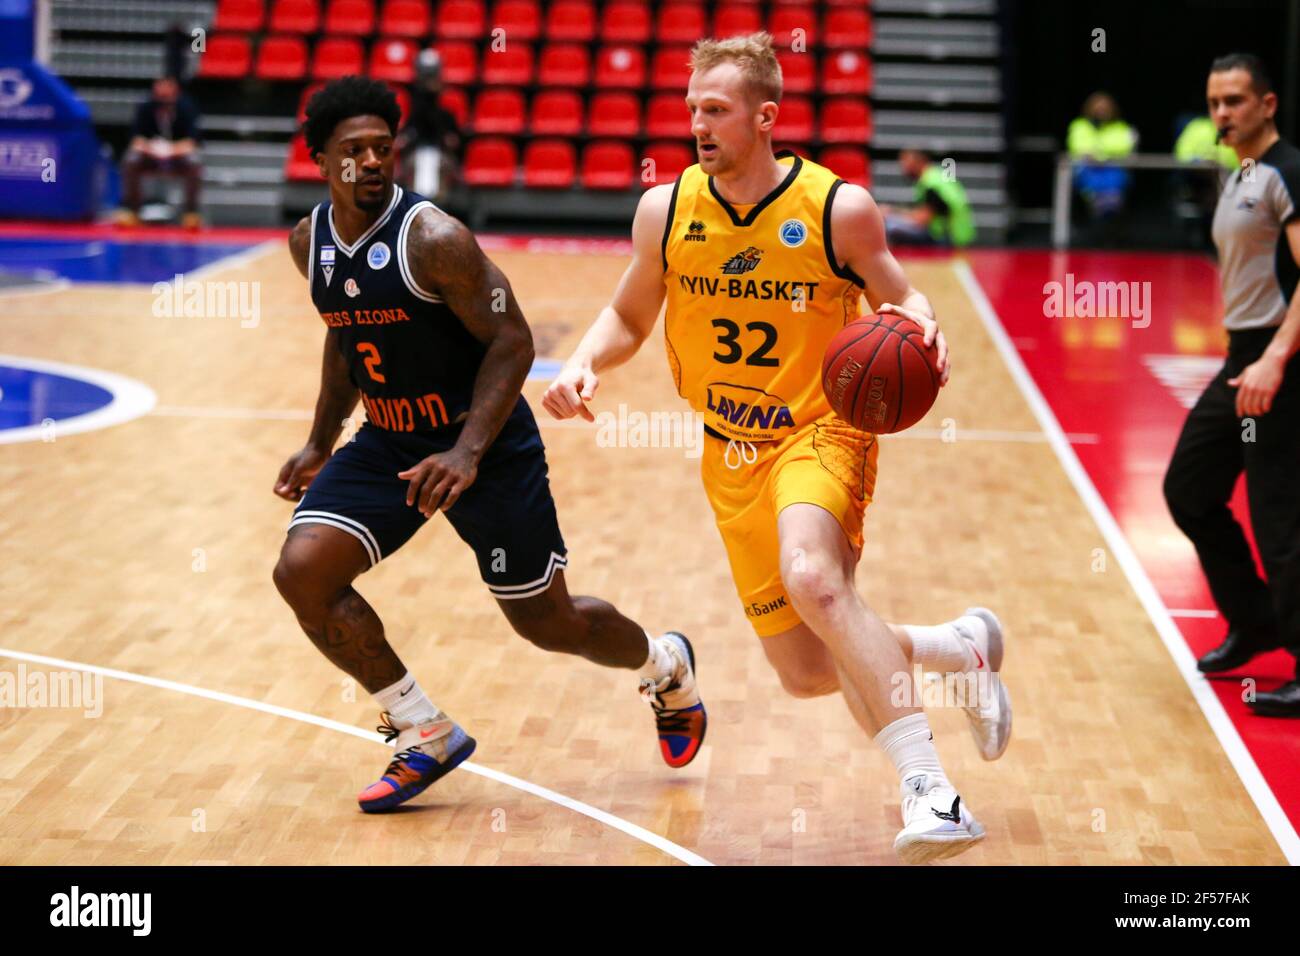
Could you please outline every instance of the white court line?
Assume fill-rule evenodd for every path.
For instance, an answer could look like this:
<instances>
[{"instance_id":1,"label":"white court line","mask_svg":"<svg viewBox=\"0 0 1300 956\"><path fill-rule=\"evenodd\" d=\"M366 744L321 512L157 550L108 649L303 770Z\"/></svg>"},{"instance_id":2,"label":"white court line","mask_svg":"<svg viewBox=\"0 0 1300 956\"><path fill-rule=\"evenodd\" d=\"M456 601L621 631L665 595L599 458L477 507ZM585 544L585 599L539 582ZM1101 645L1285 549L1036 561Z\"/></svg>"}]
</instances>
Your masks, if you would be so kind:
<instances>
[{"instance_id":1,"label":"white court line","mask_svg":"<svg viewBox=\"0 0 1300 956\"><path fill-rule=\"evenodd\" d=\"M186 280L201 280L211 273L244 266L276 249L287 248L288 230L284 239L280 240L267 240L251 247L214 260L186 273L182 273Z\"/></svg>"},{"instance_id":2,"label":"white court line","mask_svg":"<svg viewBox=\"0 0 1300 956\"><path fill-rule=\"evenodd\" d=\"M75 670L191 695L295 720L379 743L385 743L381 735L323 717L239 696L172 681L115 669L39 655L0 647L0 656L68 670ZM654 833L604 811L523 779L466 761L459 768L541 798L594 819L647 844L689 865L713 866L710 861Z\"/></svg>"},{"instance_id":3,"label":"white court line","mask_svg":"<svg viewBox=\"0 0 1300 956\"><path fill-rule=\"evenodd\" d=\"M1293 865L1300 865L1300 839L1213 690L1196 668L1192 653L1113 516L1070 445L1057 419L1028 371L968 263L960 259L951 265L1008 369L1039 422L1066 473L1120 565L1209 724L1288 861Z\"/></svg>"},{"instance_id":4,"label":"white court line","mask_svg":"<svg viewBox=\"0 0 1300 956\"><path fill-rule=\"evenodd\" d=\"M84 414L56 420L51 427L54 438L110 427L136 418L149 412L156 405L156 395L147 385L113 372L59 362L14 355L0 354L0 365L57 375L83 381L107 390L113 395L109 404ZM0 429L0 444L43 441L47 433L46 425L34 424L10 429Z\"/></svg>"}]
</instances>

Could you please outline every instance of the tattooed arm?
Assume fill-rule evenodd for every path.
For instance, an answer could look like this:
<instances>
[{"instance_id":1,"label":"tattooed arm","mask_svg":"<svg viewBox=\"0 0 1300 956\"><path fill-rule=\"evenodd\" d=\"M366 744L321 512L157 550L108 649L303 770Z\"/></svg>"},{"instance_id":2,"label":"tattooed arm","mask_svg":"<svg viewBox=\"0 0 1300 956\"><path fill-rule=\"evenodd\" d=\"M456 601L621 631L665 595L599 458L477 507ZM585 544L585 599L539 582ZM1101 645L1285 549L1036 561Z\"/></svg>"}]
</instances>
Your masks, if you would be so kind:
<instances>
[{"instance_id":1,"label":"tattooed arm","mask_svg":"<svg viewBox=\"0 0 1300 956\"><path fill-rule=\"evenodd\" d=\"M328 459L343 427L343 422L357 404L358 392L349 375L347 364L337 344L337 333L332 328L326 334L322 358L321 383L312 428L306 445L286 462L280 471L274 490L275 494L292 501L300 500L306 488ZM302 220L290 235L289 247L296 266L303 275L307 276L310 240L310 216Z\"/></svg>"},{"instance_id":2,"label":"tattooed arm","mask_svg":"<svg viewBox=\"0 0 1300 956\"><path fill-rule=\"evenodd\" d=\"M514 409L534 357L533 339L506 276L483 253L468 228L454 218L430 209L417 214L407 239L407 255L416 283L425 290L436 291L470 333L487 347L474 384L469 413L454 449L432 456L398 476L409 480L407 504L417 504L424 515L450 508L476 477L478 463Z\"/></svg>"}]
</instances>

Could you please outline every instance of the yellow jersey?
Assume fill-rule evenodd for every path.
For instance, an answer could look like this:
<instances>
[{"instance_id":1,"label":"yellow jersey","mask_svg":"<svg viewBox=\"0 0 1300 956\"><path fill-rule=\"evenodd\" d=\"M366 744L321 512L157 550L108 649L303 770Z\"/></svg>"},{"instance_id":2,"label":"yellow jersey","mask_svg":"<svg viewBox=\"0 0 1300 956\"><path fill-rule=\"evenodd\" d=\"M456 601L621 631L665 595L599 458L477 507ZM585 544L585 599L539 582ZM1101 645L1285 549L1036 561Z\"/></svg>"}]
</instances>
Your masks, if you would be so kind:
<instances>
[{"instance_id":1,"label":"yellow jersey","mask_svg":"<svg viewBox=\"0 0 1300 956\"><path fill-rule=\"evenodd\" d=\"M830 232L831 202L842 181L826 168L783 150L776 159L790 171L769 195L743 212L722 198L711 177L694 164L683 172L674 186L662 246L667 303L665 330L668 358L679 394L704 416L706 426L724 437L752 442L783 439L831 413L821 385L821 366L828 343L843 326L858 317L863 281L851 269L837 265Z\"/></svg>"}]
</instances>

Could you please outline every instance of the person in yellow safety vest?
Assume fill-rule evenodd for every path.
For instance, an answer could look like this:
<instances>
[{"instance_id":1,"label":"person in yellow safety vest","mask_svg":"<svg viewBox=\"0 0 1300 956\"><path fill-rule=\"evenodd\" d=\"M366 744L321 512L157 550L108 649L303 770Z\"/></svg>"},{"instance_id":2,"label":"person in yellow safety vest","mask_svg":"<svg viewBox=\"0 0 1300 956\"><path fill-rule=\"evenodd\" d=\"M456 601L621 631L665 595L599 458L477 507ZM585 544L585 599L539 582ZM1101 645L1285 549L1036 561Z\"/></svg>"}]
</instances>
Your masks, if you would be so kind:
<instances>
[{"instance_id":1,"label":"person in yellow safety vest","mask_svg":"<svg viewBox=\"0 0 1300 956\"><path fill-rule=\"evenodd\" d=\"M890 242L962 246L969 245L975 238L975 225L970 205L963 187L951 172L956 163L947 160L943 169L933 163L926 152L914 149L903 149L899 155L899 165L906 178L914 183L915 205L905 209L882 205L881 210L885 215L886 235Z\"/></svg>"},{"instance_id":2,"label":"person in yellow safety vest","mask_svg":"<svg viewBox=\"0 0 1300 956\"><path fill-rule=\"evenodd\" d=\"M1083 105L1082 114L1071 122L1067 134L1067 148L1074 163L1074 185L1097 218L1107 218L1122 209L1131 178L1128 170L1118 166L1107 165L1107 161L1123 158L1134 152L1138 139L1136 131L1120 118L1118 106L1109 94L1099 91L1090 95Z\"/></svg>"},{"instance_id":3,"label":"person in yellow safety vest","mask_svg":"<svg viewBox=\"0 0 1300 956\"><path fill-rule=\"evenodd\" d=\"M1199 116L1189 122L1178 136L1174 149L1175 158L1182 162L1191 162L1197 160L1206 160L1215 161L1226 169L1235 170L1238 165L1238 157L1232 148L1219 142L1219 133L1212 120L1207 116Z\"/></svg>"}]
</instances>

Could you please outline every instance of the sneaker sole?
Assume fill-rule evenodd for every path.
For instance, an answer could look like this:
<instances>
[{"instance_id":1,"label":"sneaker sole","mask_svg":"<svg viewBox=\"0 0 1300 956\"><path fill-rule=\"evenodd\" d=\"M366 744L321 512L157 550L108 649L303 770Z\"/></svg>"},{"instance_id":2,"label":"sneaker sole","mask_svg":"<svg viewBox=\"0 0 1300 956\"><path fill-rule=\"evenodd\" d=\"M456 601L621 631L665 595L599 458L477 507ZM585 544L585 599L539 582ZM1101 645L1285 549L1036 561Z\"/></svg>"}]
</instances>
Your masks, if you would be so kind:
<instances>
[{"instance_id":1,"label":"sneaker sole","mask_svg":"<svg viewBox=\"0 0 1300 956\"><path fill-rule=\"evenodd\" d=\"M903 840L901 834L894 844L894 849L902 862L909 865L917 865L957 856L985 839L985 831L976 823L977 830L970 830L965 833L942 835L913 835Z\"/></svg>"},{"instance_id":2,"label":"sneaker sole","mask_svg":"<svg viewBox=\"0 0 1300 956\"><path fill-rule=\"evenodd\" d=\"M700 704L702 713L704 718L699 739L694 753L686 763L674 766L669 764L674 769L680 769L690 764L698 755L703 745L707 733L708 721L707 710L704 706L701 698ZM688 662L694 677L696 673L696 660L691 642L685 635L679 632L666 632L666 636L674 636L680 639L685 646L688 657Z\"/></svg>"},{"instance_id":3,"label":"sneaker sole","mask_svg":"<svg viewBox=\"0 0 1300 956\"><path fill-rule=\"evenodd\" d=\"M476 739L467 736L466 741L462 746L434 771L424 778L397 790L385 797L369 802L357 802L364 813L380 813L389 811L419 795L470 757L476 748Z\"/></svg>"}]
</instances>

